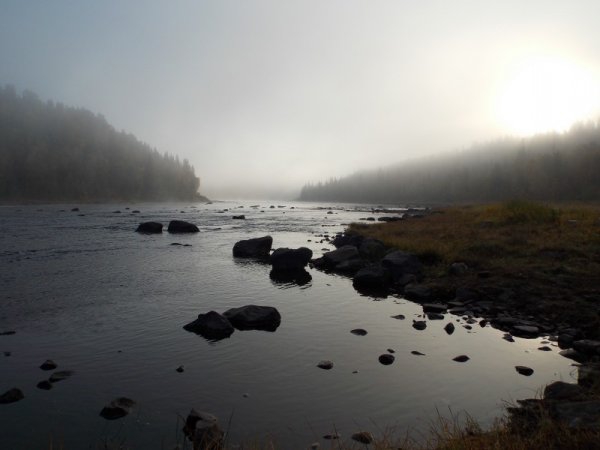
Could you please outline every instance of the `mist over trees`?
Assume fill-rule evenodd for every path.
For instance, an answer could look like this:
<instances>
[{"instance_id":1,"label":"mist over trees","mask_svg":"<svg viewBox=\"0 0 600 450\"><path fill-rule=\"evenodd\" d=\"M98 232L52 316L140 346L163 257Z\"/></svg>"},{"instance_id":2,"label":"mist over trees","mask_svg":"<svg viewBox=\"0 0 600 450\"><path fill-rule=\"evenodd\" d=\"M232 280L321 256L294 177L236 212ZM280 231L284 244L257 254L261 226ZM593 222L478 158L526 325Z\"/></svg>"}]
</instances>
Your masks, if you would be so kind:
<instances>
[{"instance_id":1,"label":"mist over trees","mask_svg":"<svg viewBox=\"0 0 600 450\"><path fill-rule=\"evenodd\" d=\"M518 198L545 201L600 201L600 121L574 125L569 132L542 134L523 139L508 138L474 146L467 150L434 158L429 158L373 171L362 171L346 177L315 184L306 184L301 191L300 200L384 203L443 203L500 201Z\"/></svg>"},{"instance_id":2,"label":"mist over trees","mask_svg":"<svg viewBox=\"0 0 600 450\"><path fill-rule=\"evenodd\" d=\"M69 107L59 103L41 101L36 94L25 90L21 95L11 86L0 87L0 201L91 201L196 200L204 198L198 194L200 181L189 162L168 154L161 154L131 134L117 131L101 116L84 109Z\"/></svg>"}]
</instances>

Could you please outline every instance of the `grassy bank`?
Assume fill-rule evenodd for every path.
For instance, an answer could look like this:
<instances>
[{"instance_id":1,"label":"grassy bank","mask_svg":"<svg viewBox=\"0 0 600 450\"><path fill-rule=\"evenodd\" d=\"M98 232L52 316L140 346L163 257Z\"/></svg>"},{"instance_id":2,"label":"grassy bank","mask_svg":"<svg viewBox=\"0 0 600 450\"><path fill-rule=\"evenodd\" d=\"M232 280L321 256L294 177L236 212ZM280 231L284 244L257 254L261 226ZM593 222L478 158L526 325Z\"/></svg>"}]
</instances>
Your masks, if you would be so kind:
<instances>
[{"instance_id":1,"label":"grassy bank","mask_svg":"<svg viewBox=\"0 0 600 450\"><path fill-rule=\"evenodd\" d=\"M426 263L425 279L442 291L453 292L458 287L476 287L483 291L502 290L506 295L493 296L494 302L502 302L507 308L546 318L558 326L575 326L590 338L600 338L600 207L593 205L568 205L554 206L522 201L514 201L500 204L443 208L423 217L373 225L351 224L349 232L379 239L389 246L416 254ZM449 275L448 268L453 262L465 262L470 269L461 277Z\"/></svg>"}]
</instances>

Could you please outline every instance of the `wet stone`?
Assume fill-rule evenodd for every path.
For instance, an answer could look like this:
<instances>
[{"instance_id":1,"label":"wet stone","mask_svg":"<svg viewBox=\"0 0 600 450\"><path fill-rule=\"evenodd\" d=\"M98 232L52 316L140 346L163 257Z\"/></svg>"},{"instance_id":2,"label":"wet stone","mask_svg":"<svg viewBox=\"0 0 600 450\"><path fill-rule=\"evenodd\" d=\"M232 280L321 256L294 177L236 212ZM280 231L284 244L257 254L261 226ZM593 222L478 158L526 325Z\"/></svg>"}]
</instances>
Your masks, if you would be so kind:
<instances>
[{"instance_id":1,"label":"wet stone","mask_svg":"<svg viewBox=\"0 0 600 450\"><path fill-rule=\"evenodd\" d=\"M333 368L333 362L328 360L322 360L317 364L317 368L318 367L325 370L329 370Z\"/></svg>"},{"instance_id":2,"label":"wet stone","mask_svg":"<svg viewBox=\"0 0 600 450\"><path fill-rule=\"evenodd\" d=\"M393 355L389 354L383 354L379 356L379 362L383 365L390 365L394 362L395 358Z\"/></svg>"},{"instance_id":3,"label":"wet stone","mask_svg":"<svg viewBox=\"0 0 600 450\"><path fill-rule=\"evenodd\" d=\"M349 332L351 333L358 336L364 336L368 334L368 333L366 330L358 328L359 329L354 329Z\"/></svg>"},{"instance_id":4,"label":"wet stone","mask_svg":"<svg viewBox=\"0 0 600 450\"><path fill-rule=\"evenodd\" d=\"M459 362L464 363L462 362L467 362L470 358L466 355L460 355L453 358L453 361Z\"/></svg>"},{"instance_id":5,"label":"wet stone","mask_svg":"<svg viewBox=\"0 0 600 450\"><path fill-rule=\"evenodd\" d=\"M520 374L526 376L531 376L534 372L534 370L528 367L524 366L515 366L516 371Z\"/></svg>"}]
</instances>

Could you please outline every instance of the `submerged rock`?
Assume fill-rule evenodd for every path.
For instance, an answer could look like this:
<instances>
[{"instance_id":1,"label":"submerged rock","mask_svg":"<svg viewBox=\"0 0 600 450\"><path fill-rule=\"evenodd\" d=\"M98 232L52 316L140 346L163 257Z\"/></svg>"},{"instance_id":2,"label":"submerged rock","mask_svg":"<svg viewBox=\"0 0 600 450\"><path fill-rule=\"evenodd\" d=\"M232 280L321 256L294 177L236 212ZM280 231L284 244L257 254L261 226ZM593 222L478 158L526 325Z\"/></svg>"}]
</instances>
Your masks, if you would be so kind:
<instances>
[{"instance_id":1,"label":"submerged rock","mask_svg":"<svg viewBox=\"0 0 600 450\"><path fill-rule=\"evenodd\" d=\"M267 235L267 236L237 241L233 248L233 257L256 258L267 259L272 246L273 238Z\"/></svg>"},{"instance_id":2,"label":"submerged rock","mask_svg":"<svg viewBox=\"0 0 600 450\"><path fill-rule=\"evenodd\" d=\"M281 320L281 316L276 308L269 306L248 305L230 309L222 314L233 326L239 330L257 330L274 331L279 327Z\"/></svg>"},{"instance_id":3,"label":"submerged rock","mask_svg":"<svg viewBox=\"0 0 600 450\"><path fill-rule=\"evenodd\" d=\"M59 371L55 372L50 376L49 381L52 383L60 382L69 378L74 374L74 371L69 370L65 370L63 371Z\"/></svg>"},{"instance_id":4,"label":"submerged rock","mask_svg":"<svg viewBox=\"0 0 600 450\"><path fill-rule=\"evenodd\" d=\"M57 368L58 367L56 363L52 360L49 359L40 365L40 369L45 370L53 370Z\"/></svg>"},{"instance_id":5,"label":"submerged rock","mask_svg":"<svg viewBox=\"0 0 600 450\"><path fill-rule=\"evenodd\" d=\"M100 412L100 416L107 420L115 420L124 417L130 413L135 405L135 401L131 399L124 397L119 397L110 402L110 404L104 407Z\"/></svg>"},{"instance_id":6,"label":"submerged rock","mask_svg":"<svg viewBox=\"0 0 600 450\"><path fill-rule=\"evenodd\" d=\"M325 370L329 370L333 368L333 362L328 360L321 360L317 365L317 367Z\"/></svg>"},{"instance_id":7,"label":"submerged rock","mask_svg":"<svg viewBox=\"0 0 600 450\"><path fill-rule=\"evenodd\" d=\"M168 229L168 233L195 233L200 231L197 226L191 223L185 221L177 220L173 220L169 222Z\"/></svg>"},{"instance_id":8,"label":"submerged rock","mask_svg":"<svg viewBox=\"0 0 600 450\"><path fill-rule=\"evenodd\" d=\"M192 332L200 335L209 340L218 340L228 338L235 330L233 326L227 318L220 314L214 311L210 311L204 314L199 314L197 319L183 326L186 331Z\"/></svg>"},{"instance_id":9,"label":"submerged rock","mask_svg":"<svg viewBox=\"0 0 600 450\"><path fill-rule=\"evenodd\" d=\"M50 381L46 380L43 380L36 384L37 388L44 390L48 390L52 389L53 385Z\"/></svg>"},{"instance_id":10,"label":"submerged rock","mask_svg":"<svg viewBox=\"0 0 600 450\"><path fill-rule=\"evenodd\" d=\"M16 388L12 388L4 393L5 394L0 395L0 404L6 404L18 402L24 398L24 394L23 393L20 389Z\"/></svg>"},{"instance_id":11,"label":"submerged rock","mask_svg":"<svg viewBox=\"0 0 600 450\"><path fill-rule=\"evenodd\" d=\"M151 221L147 222L140 223L135 231L140 233L149 234L157 234L162 233L163 229L163 224L158 222Z\"/></svg>"}]
</instances>

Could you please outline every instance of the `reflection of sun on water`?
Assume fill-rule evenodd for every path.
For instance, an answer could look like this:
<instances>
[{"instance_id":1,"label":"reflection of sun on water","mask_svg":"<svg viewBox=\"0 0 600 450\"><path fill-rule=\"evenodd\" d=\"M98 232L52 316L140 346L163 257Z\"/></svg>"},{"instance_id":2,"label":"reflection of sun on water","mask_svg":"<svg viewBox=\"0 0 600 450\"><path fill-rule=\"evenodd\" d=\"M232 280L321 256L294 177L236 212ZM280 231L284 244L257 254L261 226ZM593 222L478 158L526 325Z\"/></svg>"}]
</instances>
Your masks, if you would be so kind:
<instances>
[{"instance_id":1,"label":"reflection of sun on water","mask_svg":"<svg viewBox=\"0 0 600 450\"><path fill-rule=\"evenodd\" d=\"M549 131L565 131L574 123L581 120L594 119L600 110L600 80L596 80L590 73L576 64L560 58L545 57L530 59L516 69L497 99L497 113L502 124L512 133L527 135Z\"/></svg>"}]
</instances>

